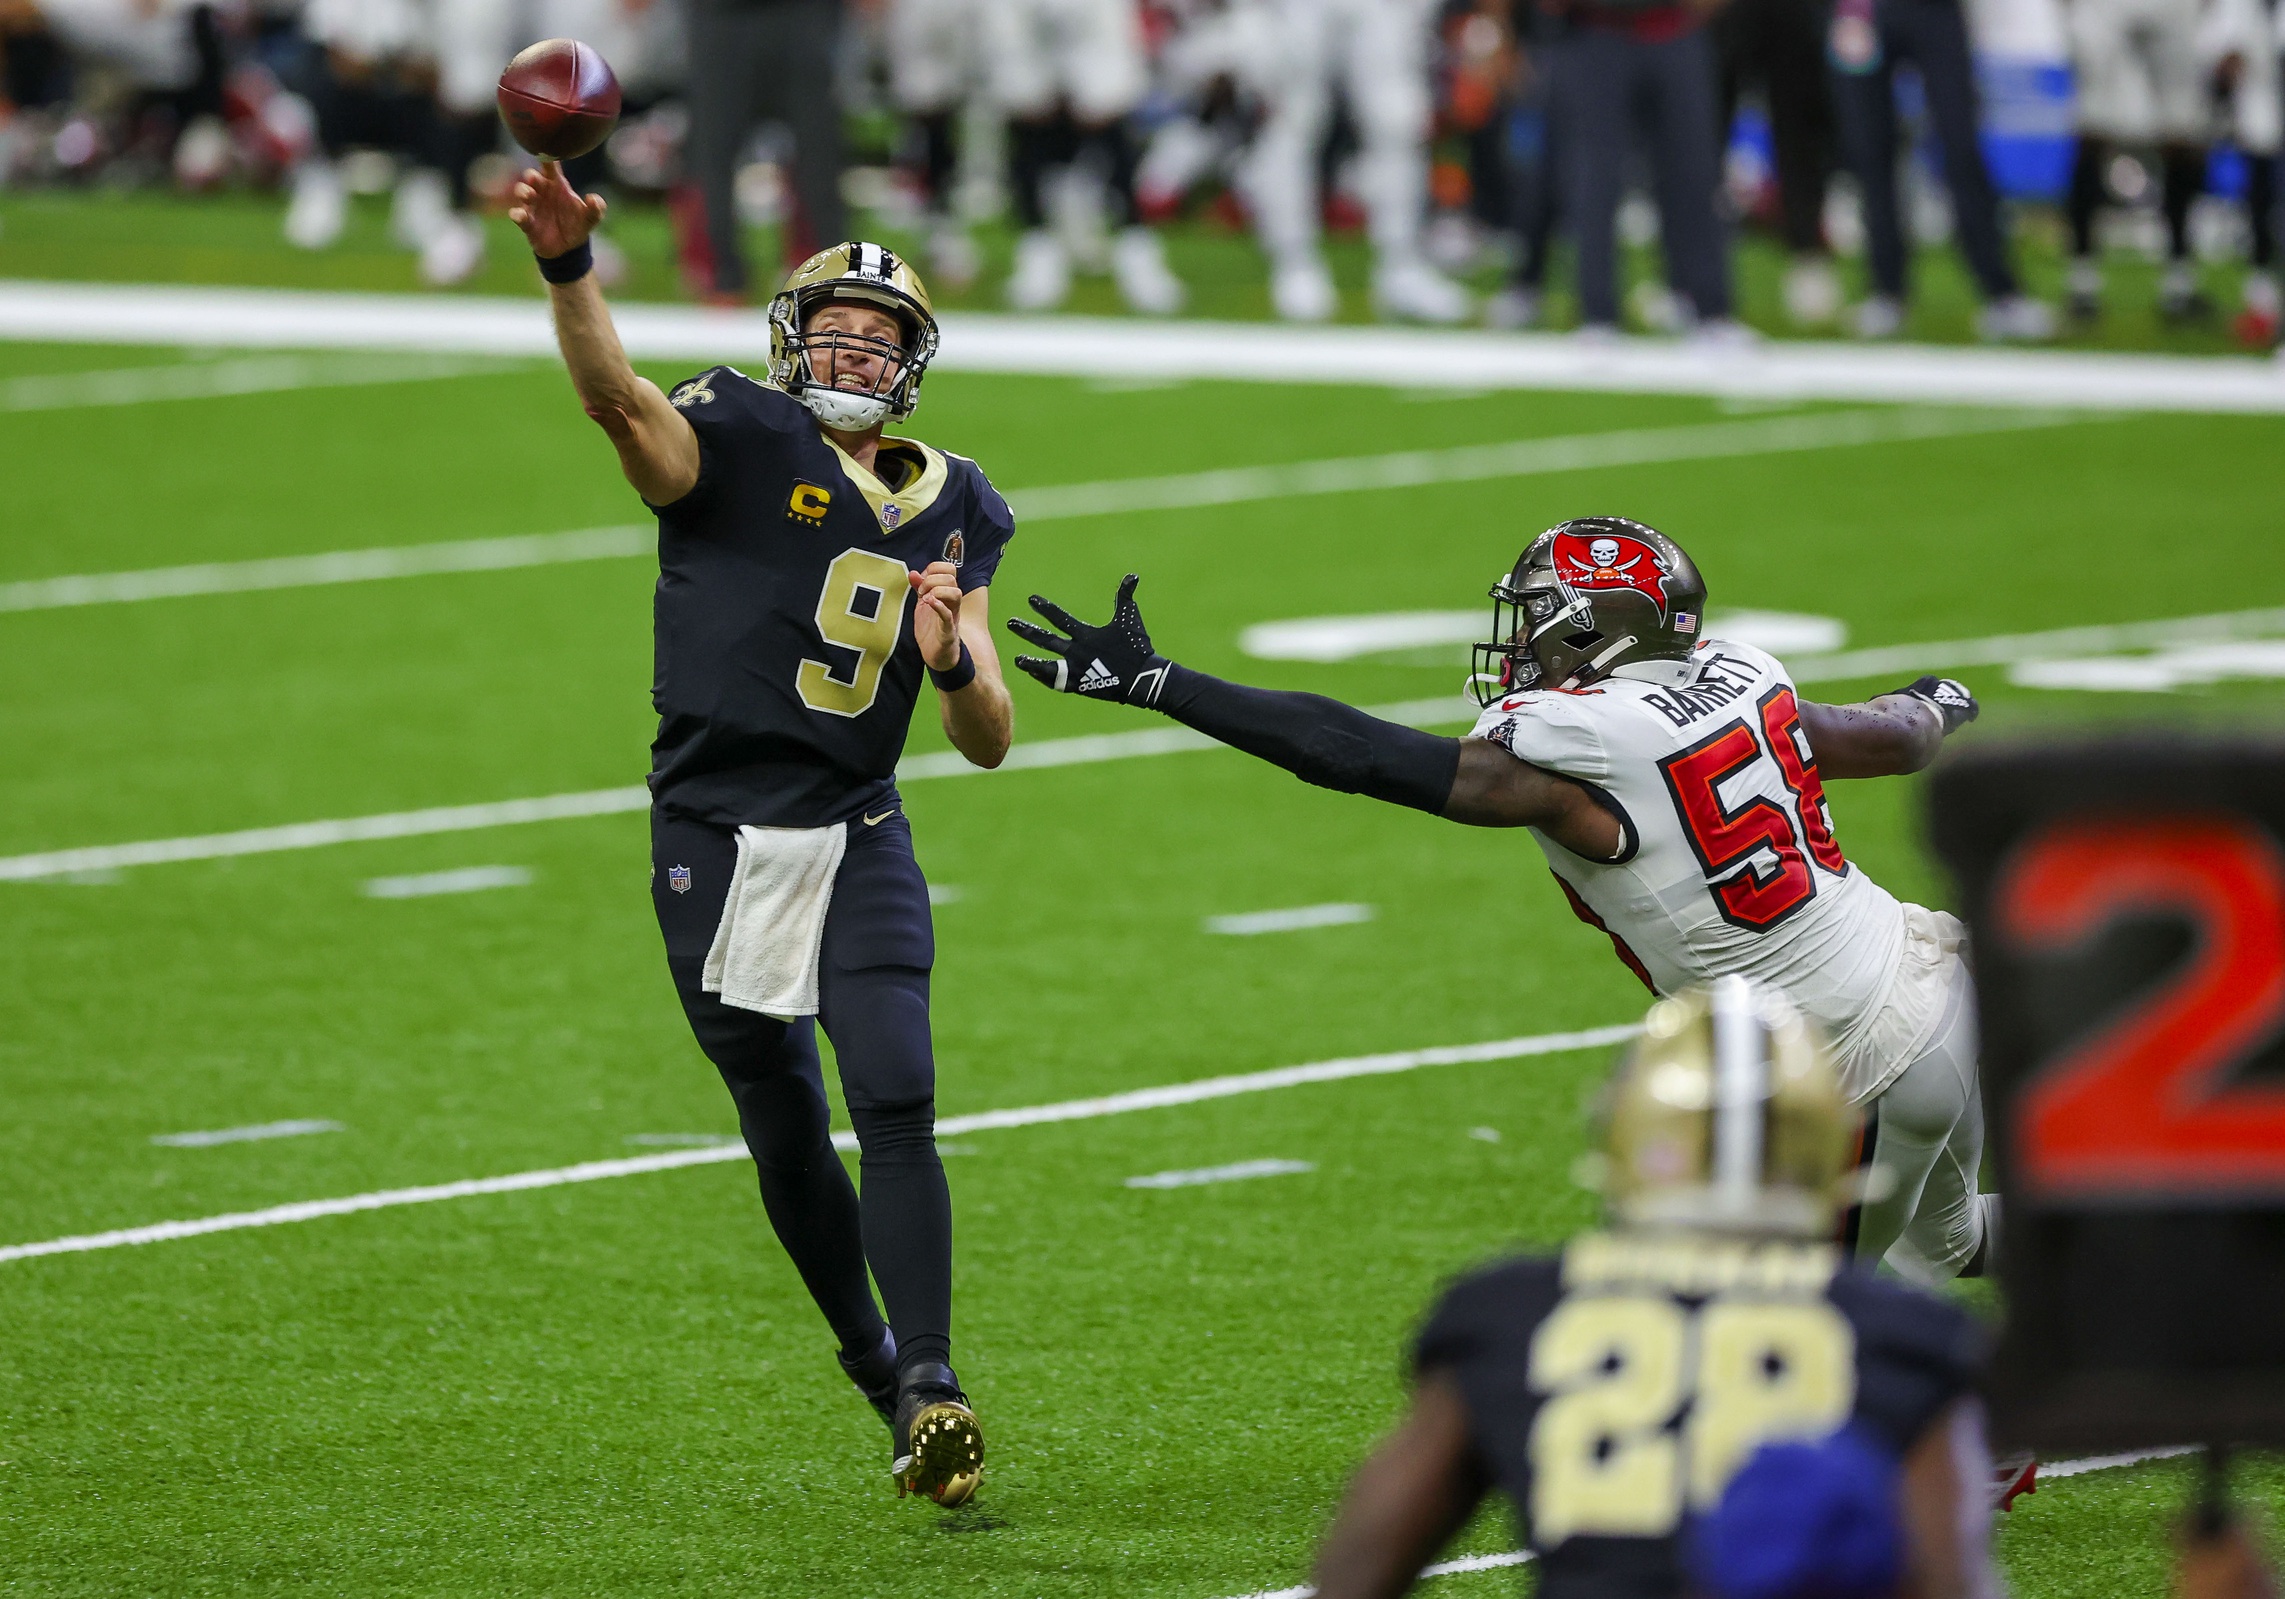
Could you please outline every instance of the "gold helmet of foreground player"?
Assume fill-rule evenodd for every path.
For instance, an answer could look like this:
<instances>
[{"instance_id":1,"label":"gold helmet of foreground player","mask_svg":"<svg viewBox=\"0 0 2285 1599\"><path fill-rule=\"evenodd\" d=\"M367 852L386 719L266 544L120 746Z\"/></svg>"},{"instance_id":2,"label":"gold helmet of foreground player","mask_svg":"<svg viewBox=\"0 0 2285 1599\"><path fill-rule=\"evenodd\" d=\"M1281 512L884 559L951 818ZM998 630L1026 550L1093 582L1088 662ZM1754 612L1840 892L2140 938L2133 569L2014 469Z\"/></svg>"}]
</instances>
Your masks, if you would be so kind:
<instances>
[{"instance_id":1,"label":"gold helmet of foreground player","mask_svg":"<svg viewBox=\"0 0 2285 1599\"><path fill-rule=\"evenodd\" d=\"M802 402L827 427L853 432L908 417L915 407L923 374L938 348L939 332L926 288L913 268L894 252L878 244L852 240L819 252L798 266L769 304L772 383ZM847 332L807 332L811 316L831 303L861 303L884 309L899 322L901 344ZM878 376L869 388L845 387L833 380L818 381L812 357L823 353L830 372L835 351L860 353L879 358Z\"/></svg>"},{"instance_id":2,"label":"gold helmet of foreground player","mask_svg":"<svg viewBox=\"0 0 2285 1599\"><path fill-rule=\"evenodd\" d=\"M1644 1032L1606 1090L1601 1112L1605 1142L1598 1182L1618 1221L1630 1226L1815 1237L1832 1235L1840 1209L1854 1200L1854 1164L1861 1118L1845 1101L1825 1043L1781 991L1737 976L1657 1002L1646 1016Z\"/></svg>"}]
</instances>

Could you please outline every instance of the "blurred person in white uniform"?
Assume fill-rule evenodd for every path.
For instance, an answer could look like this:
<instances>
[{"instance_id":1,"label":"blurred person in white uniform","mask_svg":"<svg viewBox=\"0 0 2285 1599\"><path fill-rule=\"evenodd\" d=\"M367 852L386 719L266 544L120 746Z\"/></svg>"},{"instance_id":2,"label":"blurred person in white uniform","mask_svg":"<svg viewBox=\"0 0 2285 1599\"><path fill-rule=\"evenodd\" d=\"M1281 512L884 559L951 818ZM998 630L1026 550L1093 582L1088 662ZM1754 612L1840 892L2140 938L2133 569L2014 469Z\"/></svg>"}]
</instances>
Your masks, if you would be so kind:
<instances>
[{"instance_id":1,"label":"blurred person in white uniform","mask_svg":"<svg viewBox=\"0 0 2285 1599\"><path fill-rule=\"evenodd\" d=\"M1307 322L1327 320L1337 308L1337 292L1320 250L1320 156L1338 91L1360 136L1359 183L1374 250L1373 302L1380 315L1436 323L1459 323L1472 313L1466 291L1431 267L1420 249L1426 203L1431 102L1428 68L1434 11L1431 0L1263 0L1272 19L1266 52L1254 64L1254 80L1268 112L1249 161L1246 188L1263 248L1270 258L1272 302L1281 318Z\"/></svg>"},{"instance_id":2,"label":"blurred person in white uniform","mask_svg":"<svg viewBox=\"0 0 2285 1599\"><path fill-rule=\"evenodd\" d=\"M2161 168L2161 202L2167 233L2167 265L2161 282L2160 311L2171 322L2208 317L2213 308L2199 289L2189 241L2188 213L2203 184L2211 131L2209 79L2200 62L2201 0L2069 0L2070 41L2078 94L2078 143L2067 199L2072 259L2067 279L2067 308L2074 321L2091 322L2102 314L2103 276L2094 238L2097 214L2108 201L2106 176L2121 146L2157 147Z\"/></svg>"},{"instance_id":3,"label":"blurred person in white uniform","mask_svg":"<svg viewBox=\"0 0 2285 1599\"><path fill-rule=\"evenodd\" d=\"M958 216L956 201L959 155L956 133L961 110L984 85L981 30L986 0L889 0L884 20L891 95L899 111L910 119L922 142L920 173L926 205L931 275L958 291L973 283L981 269L979 251Z\"/></svg>"},{"instance_id":4,"label":"blurred person in white uniform","mask_svg":"<svg viewBox=\"0 0 2285 1599\"><path fill-rule=\"evenodd\" d=\"M346 223L347 191L337 163L351 147L380 149L408 164L395 192L389 231L396 242L423 255L423 277L430 276L429 245L452 227L448 184L434 166L436 142L433 37L428 6L420 0L309 0L301 25L315 52L305 79L297 84L317 112L318 144L293 170L283 235L295 247L321 251L337 241ZM448 279L455 268L465 277L465 240L441 248L433 269Z\"/></svg>"},{"instance_id":5,"label":"blurred person in white uniform","mask_svg":"<svg viewBox=\"0 0 2285 1599\"><path fill-rule=\"evenodd\" d=\"M71 56L97 58L122 71L137 88L166 92L186 89L197 76L198 64L188 19L195 0L39 0L28 8L39 17Z\"/></svg>"},{"instance_id":6,"label":"blurred person in white uniform","mask_svg":"<svg viewBox=\"0 0 2285 1599\"><path fill-rule=\"evenodd\" d=\"M1137 178L1137 201L1145 217L1173 213L1195 186L1215 176L1238 186L1259 117L1259 96L1254 92L1252 67L1269 54L1270 16L1260 0L1169 0L1156 8L1173 26L1158 56L1158 88L1174 110L1154 128L1141 158Z\"/></svg>"},{"instance_id":7,"label":"blurred person in white uniform","mask_svg":"<svg viewBox=\"0 0 2285 1599\"><path fill-rule=\"evenodd\" d=\"M991 0L984 6L982 35L993 103L1008 119L1012 198L1022 231L1006 295L1012 308L1030 311L1053 309L1068 297L1073 263L1066 243L1049 224L1049 174L1082 163L1094 164L1103 180L1105 204L1115 229L1110 264L1120 294L1131 309L1150 314L1173 314L1187 302L1186 290L1167 266L1159 237L1141 223L1133 198L1137 156L1129 121L1150 86L1135 0Z\"/></svg>"},{"instance_id":8,"label":"blurred person in white uniform","mask_svg":"<svg viewBox=\"0 0 2285 1599\"><path fill-rule=\"evenodd\" d=\"M2281 144L2285 144L2285 90L2281 90L2279 18L2267 0L2211 0L2200 28L2200 57L2222 106L2224 130L2245 160L2245 199L2249 229L2249 269L2243 280L2236 334L2246 344L2264 349L2277 343L2281 313L2285 313L2276 266L2276 175Z\"/></svg>"}]
</instances>

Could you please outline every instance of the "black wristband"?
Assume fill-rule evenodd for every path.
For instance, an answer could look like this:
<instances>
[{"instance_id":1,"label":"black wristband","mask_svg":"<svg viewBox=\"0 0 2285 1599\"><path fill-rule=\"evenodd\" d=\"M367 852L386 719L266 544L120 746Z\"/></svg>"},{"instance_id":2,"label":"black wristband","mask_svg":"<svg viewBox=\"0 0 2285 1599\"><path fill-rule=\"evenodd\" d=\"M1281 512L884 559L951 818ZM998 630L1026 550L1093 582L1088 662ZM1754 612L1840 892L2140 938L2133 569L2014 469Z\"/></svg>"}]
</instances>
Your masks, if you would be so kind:
<instances>
[{"instance_id":1,"label":"black wristband","mask_svg":"<svg viewBox=\"0 0 2285 1599\"><path fill-rule=\"evenodd\" d=\"M959 647L959 658L953 668L941 671L932 667L928 668L930 678L936 688L945 693L957 692L970 684L976 676L976 666L968 645L962 640Z\"/></svg>"},{"instance_id":2,"label":"black wristband","mask_svg":"<svg viewBox=\"0 0 2285 1599\"><path fill-rule=\"evenodd\" d=\"M535 257L541 275L549 284L569 284L585 276L593 269L593 253L589 242L584 240L573 249L555 257Z\"/></svg>"}]
</instances>

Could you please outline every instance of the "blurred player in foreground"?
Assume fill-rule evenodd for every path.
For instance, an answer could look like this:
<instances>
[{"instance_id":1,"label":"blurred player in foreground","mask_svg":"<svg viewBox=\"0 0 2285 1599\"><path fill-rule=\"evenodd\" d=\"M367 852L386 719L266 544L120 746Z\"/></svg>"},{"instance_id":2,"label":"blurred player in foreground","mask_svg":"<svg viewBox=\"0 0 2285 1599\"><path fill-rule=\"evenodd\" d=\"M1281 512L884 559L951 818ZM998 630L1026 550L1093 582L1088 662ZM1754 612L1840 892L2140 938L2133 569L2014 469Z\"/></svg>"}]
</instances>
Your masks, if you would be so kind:
<instances>
[{"instance_id":1,"label":"blurred player in foreground","mask_svg":"<svg viewBox=\"0 0 2285 1599\"><path fill-rule=\"evenodd\" d=\"M1846 1196L1856 1127L1816 1034L1775 990L1729 977L1654 1005L1643 1038L1606 1091L1601 1176L1612 1229L1576 1237L1558 1257L1512 1259L1462 1280L1445 1295L1418 1341L1412 1410L1359 1472L1316 1563L1318 1599L1394 1599L1495 1488L1510 1497L1538 1561L1542 1599L1741 1594L1982 1599L2002 1592L1989 1558L1988 1463L1975 1381L1982 1339L1966 1315L1932 1296L1847 1264L1829 1239Z\"/></svg>"},{"instance_id":2,"label":"blurred player in foreground","mask_svg":"<svg viewBox=\"0 0 2285 1599\"><path fill-rule=\"evenodd\" d=\"M802 264L770 305L773 353L769 383L718 366L665 393L632 371L591 270L587 242L605 203L573 192L553 163L519 182L510 215L531 241L550 289L559 344L582 404L616 447L626 477L660 518L651 888L674 982L694 1034L731 1089L771 1222L840 1342L840 1364L892 1428L897 1487L952 1505L975 1491L984 1441L949 1363L952 1231L950 1197L934 1140L934 1074L928 1007L934 944L928 897L893 777L926 669L949 740L975 765L998 766L1011 740L1011 710L989 627L989 582L1014 527L1006 503L972 462L881 431L911 413L938 332L922 282L894 253L869 242L835 245ZM812 1018L831 1038L862 1156L862 1199L833 1148ZM875 1308L868 1266L889 1314Z\"/></svg>"},{"instance_id":3,"label":"blurred player in foreground","mask_svg":"<svg viewBox=\"0 0 2285 1599\"><path fill-rule=\"evenodd\" d=\"M1982 1270L1997 1203L1976 1191L1984 1135L1976 1066L1974 995L1955 918L1897 901L1840 853L1822 779L1917 772L1979 707L1960 684L1929 677L1864 704L1833 707L1799 699L1782 663L1754 646L1703 637L1706 584L1682 548L1655 530L1620 518L1590 516L1542 533L1495 586L1494 642L1478 646L1481 716L1469 738L1453 740L1380 720L1329 698L1230 684L1155 655L1127 578L1109 626L1091 627L1036 596L1031 603L1068 638L1017 618L1009 628L1052 655L1016 659L1036 679L1057 690L1149 707L1316 784L1426 811L1471 826L1530 828L1577 915L1610 936L1620 959L1657 994L1737 973L1783 988L1834 1039L1842 1089L1853 1106L1876 1110L1874 1155L1892 1186L1867 1198L1857 1250L1923 1282Z\"/></svg>"}]
</instances>

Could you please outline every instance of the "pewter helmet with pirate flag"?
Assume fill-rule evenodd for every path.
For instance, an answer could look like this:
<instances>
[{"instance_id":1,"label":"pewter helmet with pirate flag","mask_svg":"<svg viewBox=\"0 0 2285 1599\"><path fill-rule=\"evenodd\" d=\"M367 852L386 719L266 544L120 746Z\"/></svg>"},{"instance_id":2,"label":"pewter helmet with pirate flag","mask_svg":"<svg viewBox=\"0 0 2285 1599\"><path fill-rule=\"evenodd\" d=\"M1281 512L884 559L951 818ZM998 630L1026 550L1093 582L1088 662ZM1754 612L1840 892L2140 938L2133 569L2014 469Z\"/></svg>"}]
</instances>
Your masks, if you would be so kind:
<instances>
[{"instance_id":1,"label":"pewter helmet with pirate flag","mask_svg":"<svg viewBox=\"0 0 2285 1599\"><path fill-rule=\"evenodd\" d=\"M938 348L939 333L927 290L915 270L896 253L879 244L852 240L820 251L796 268L769 304L772 384L802 402L826 427L858 432L891 419L902 421L914 411L924 371ZM848 332L805 330L812 315L831 303L861 303L884 309L897 320L902 334L901 345ZM879 358L879 375L870 388L852 388L817 379L810 357L825 353L830 371L834 352L847 350Z\"/></svg>"},{"instance_id":2,"label":"pewter helmet with pirate flag","mask_svg":"<svg viewBox=\"0 0 2285 1599\"><path fill-rule=\"evenodd\" d=\"M1541 534L1490 592L1495 604L1493 640L1476 646L1470 689L1486 706L1505 692L1535 688L1581 689L1628 662L1687 659L1702 632L1705 585L1694 563L1674 541L1646 525L1619 517L1594 516L1565 521Z\"/></svg>"}]
</instances>

